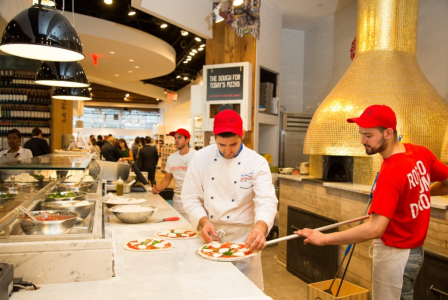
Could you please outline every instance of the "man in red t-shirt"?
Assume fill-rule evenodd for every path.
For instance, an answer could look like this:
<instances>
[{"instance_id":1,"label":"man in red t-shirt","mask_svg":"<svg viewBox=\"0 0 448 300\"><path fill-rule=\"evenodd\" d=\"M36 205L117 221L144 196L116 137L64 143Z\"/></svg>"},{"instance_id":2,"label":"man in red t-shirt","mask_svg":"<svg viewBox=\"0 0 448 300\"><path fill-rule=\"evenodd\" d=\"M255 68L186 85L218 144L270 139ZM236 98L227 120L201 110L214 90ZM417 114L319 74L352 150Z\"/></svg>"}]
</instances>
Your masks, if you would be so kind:
<instances>
[{"instance_id":1,"label":"man in red t-shirt","mask_svg":"<svg viewBox=\"0 0 448 300\"><path fill-rule=\"evenodd\" d=\"M373 239L373 260L372 283L374 300L382 300L413 299L413 285L423 262L423 246L429 225L431 204L430 196L448 194L448 167L437 159L433 153L424 147L410 144L405 144L398 141L396 126L397 122L395 114L390 107L383 105L373 105L365 109L359 118L351 118L346 121L358 124L362 143L368 155L379 153L384 158L373 194L373 200L369 211L370 217L368 222L344 231L326 234L310 229L305 229L294 232L306 238L303 242L321 246L326 245L339 245L359 243Z\"/></svg>"}]
</instances>

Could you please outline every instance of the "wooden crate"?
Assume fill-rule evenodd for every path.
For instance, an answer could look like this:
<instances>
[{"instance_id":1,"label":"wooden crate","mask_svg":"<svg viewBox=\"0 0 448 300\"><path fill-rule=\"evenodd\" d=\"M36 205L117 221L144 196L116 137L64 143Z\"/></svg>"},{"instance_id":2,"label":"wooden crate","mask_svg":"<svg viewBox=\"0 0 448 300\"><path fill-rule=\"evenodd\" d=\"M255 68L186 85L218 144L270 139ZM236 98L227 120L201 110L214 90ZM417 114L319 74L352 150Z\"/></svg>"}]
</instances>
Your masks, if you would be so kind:
<instances>
[{"instance_id":1,"label":"wooden crate","mask_svg":"<svg viewBox=\"0 0 448 300\"><path fill-rule=\"evenodd\" d=\"M323 291L330 287L332 280L322 281L323 282L312 283L308 285L308 300L368 300L368 290L348 282L344 281L340 291L338 297L331 295ZM340 283L340 279L338 277L332 287L333 295L336 295Z\"/></svg>"}]
</instances>

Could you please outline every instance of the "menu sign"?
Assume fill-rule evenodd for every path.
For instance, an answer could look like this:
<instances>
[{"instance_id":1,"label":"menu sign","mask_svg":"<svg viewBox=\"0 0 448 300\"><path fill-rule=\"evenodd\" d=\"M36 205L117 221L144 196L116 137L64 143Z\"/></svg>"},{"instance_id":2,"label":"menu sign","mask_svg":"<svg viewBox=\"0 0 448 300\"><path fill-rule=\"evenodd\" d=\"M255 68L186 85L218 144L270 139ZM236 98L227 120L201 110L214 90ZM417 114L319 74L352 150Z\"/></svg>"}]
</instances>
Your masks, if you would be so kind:
<instances>
[{"instance_id":1,"label":"menu sign","mask_svg":"<svg viewBox=\"0 0 448 300\"><path fill-rule=\"evenodd\" d=\"M207 69L207 101L220 100L243 100L243 77L244 67L242 66L240 67L235 67L219 68Z\"/></svg>"}]
</instances>

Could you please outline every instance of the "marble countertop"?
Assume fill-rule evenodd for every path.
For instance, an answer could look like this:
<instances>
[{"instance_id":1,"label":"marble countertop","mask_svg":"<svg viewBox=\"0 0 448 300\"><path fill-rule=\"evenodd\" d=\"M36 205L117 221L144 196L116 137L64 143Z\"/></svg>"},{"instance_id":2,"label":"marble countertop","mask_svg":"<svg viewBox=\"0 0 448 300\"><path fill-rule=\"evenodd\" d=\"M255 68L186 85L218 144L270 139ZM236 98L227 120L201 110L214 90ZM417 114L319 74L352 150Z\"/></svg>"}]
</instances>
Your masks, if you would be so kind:
<instances>
[{"instance_id":1,"label":"marble countertop","mask_svg":"<svg viewBox=\"0 0 448 300\"><path fill-rule=\"evenodd\" d=\"M149 193L131 193L124 196L139 198L145 198L148 204L159 207L150 220L140 224L124 224L105 208L105 227L106 235L111 235L114 260L114 269L115 277L109 280L50 284L41 285L41 289L36 291L21 291L12 295L13 300L31 299L35 300L56 298L73 299L115 299L119 300L143 298L160 299L226 299L239 300L272 299L267 296L233 265L229 262L216 262L203 259L196 254L196 250L205 244L202 238L183 240L172 240L174 248L168 251L154 252L132 252L124 250L123 245L129 240L146 237L152 238L155 232L166 229L173 229L178 228L193 229L190 223L186 220L165 201L160 196ZM156 223L154 222L170 216L178 216L182 219L177 221Z\"/></svg>"}]
</instances>

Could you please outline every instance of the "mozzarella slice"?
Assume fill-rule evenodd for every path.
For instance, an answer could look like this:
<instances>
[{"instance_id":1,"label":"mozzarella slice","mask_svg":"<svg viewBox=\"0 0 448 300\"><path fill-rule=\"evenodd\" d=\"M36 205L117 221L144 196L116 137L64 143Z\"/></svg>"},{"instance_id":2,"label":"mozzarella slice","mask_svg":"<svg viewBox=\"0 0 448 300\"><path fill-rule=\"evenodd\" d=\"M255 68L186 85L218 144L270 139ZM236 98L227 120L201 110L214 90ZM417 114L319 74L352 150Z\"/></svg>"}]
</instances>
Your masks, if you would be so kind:
<instances>
[{"instance_id":1,"label":"mozzarella slice","mask_svg":"<svg viewBox=\"0 0 448 300\"><path fill-rule=\"evenodd\" d=\"M164 248L166 244L160 243L156 244L153 246L156 248Z\"/></svg>"},{"instance_id":2,"label":"mozzarella slice","mask_svg":"<svg viewBox=\"0 0 448 300\"><path fill-rule=\"evenodd\" d=\"M244 256L244 253L242 252L236 252L232 255L242 257Z\"/></svg>"},{"instance_id":3,"label":"mozzarella slice","mask_svg":"<svg viewBox=\"0 0 448 300\"><path fill-rule=\"evenodd\" d=\"M160 232L159 231L159 235L167 235L171 232L169 231L167 231L165 230Z\"/></svg>"},{"instance_id":4,"label":"mozzarella slice","mask_svg":"<svg viewBox=\"0 0 448 300\"><path fill-rule=\"evenodd\" d=\"M144 250L142 249L146 249L146 245L139 245L138 248Z\"/></svg>"},{"instance_id":5,"label":"mozzarella slice","mask_svg":"<svg viewBox=\"0 0 448 300\"><path fill-rule=\"evenodd\" d=\"M239 248L239 245L237 244L233 244L229 247L233 249Z\"/></svg>"},{"instance_id":6,"label":"mozzarella slice","mask_svg":"<svg viewBox=\"0 0 448 300\"><path fill-rule=\"evenodd\" d=\"M217 242L213 242L208 245L212 246L214 248L220 248L221 247L221 243Z\"/></svg>"},{"instance_id":7,"label":"mozzarella slice","mask_svg":"<svg viewBox=\"0 0 448 300\"><path fill-rule=\"evenodd\" d=\"M214 252L213 257L220 257L223 255L219 253L215 253Z\"/></svg>"},{"instance_id":8,"label":"mozzarella slice","mask_svg":"<svg viewBox=\"0 0 448 300\"><path fill-rule=\"evenodd\" d=\"M135 242L131 242L130 245L136 246L134 245L138 245L141 243Z\"/></svg>"},{"instance_id":9,"label":"mozzarella slice","mask_svg":"<svg viewBox=\"0 0 448 300\"><path fill-rule=\"evenodd\" d=\"M249 252L250 250L246 248L241 248L243 249L238 249L239 252Z\"/></svg>"},{"instance_id":10,"label":"mozzarella slice","mask_svg":"<svg viewBox=\"0 0 448 300\"><path fill-rule=\"evenodd\" d=\"M213 250L211 249L202 249L202 252L207 253L213 252Z\"/></svg>"},{"instance_id":11,"label":"mozzarella slice","mask_svg":"<svg viewBox=\"0 0 448 300\"><path fill-rule=\"evenodd\" d=\"M226 252L230 250L230 248L221 248L220 250L219 248L219 253L223 253Z\"/></svg>"},{"instance_id":12,"label":"mozzarella slice","mask_svg":"<svg viewBox=\"0 0 448 300\"><path fill-rule=\"evenodd\" d=\"M180 233L182 234L186 231L184 230L174 230L174 233Z\"/></svg>"},{"instance_id":13,"label":"mozzarella slice","mask_svg":"<svg viewBox=\"0 0 448 300\"><path fill-rule=\"evenodd\" d=\"M187 234L182 234L182 237L189 237L189 235Z\"/></svg>"},{"instance_id":14,"label":"mozzarella slice","mask_svg":"<svg viewBox=\"0 0 448 300\"><path fill-rule=\"evenodd\" d=\"M178 236L174 233L170 233L169 232L168 237L175 237Z\"/></svg>"}]
</instances>

